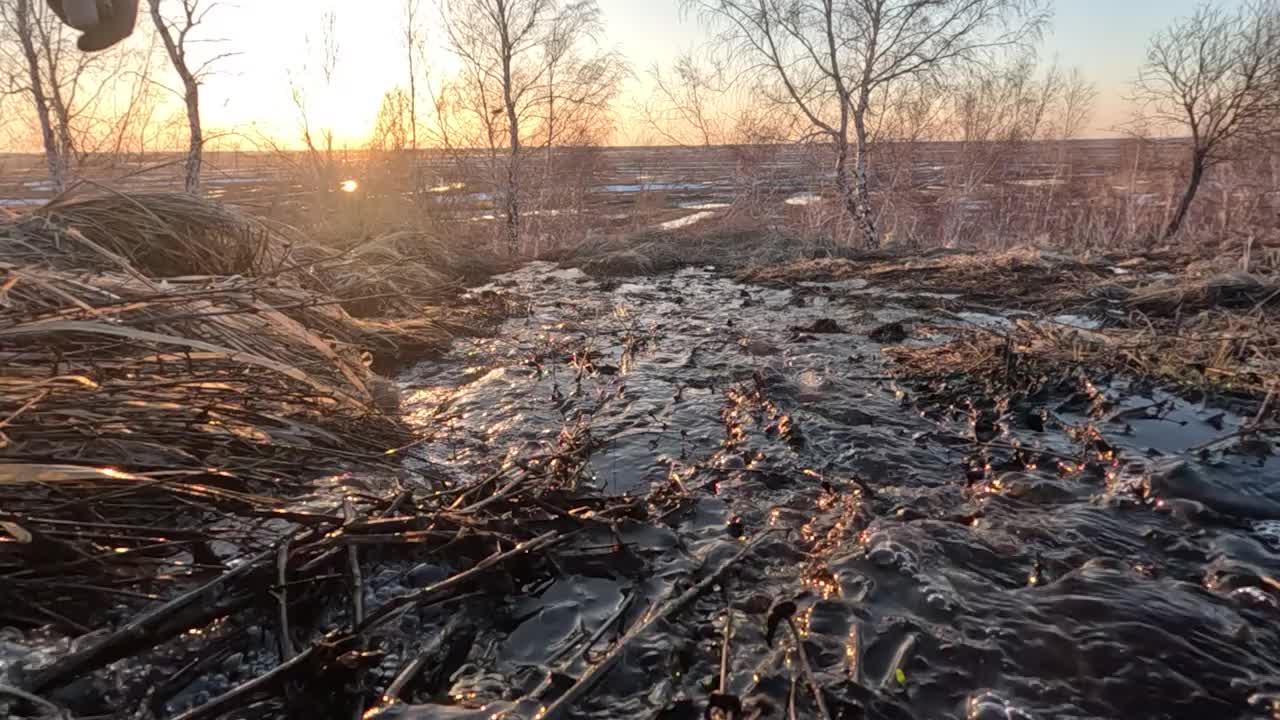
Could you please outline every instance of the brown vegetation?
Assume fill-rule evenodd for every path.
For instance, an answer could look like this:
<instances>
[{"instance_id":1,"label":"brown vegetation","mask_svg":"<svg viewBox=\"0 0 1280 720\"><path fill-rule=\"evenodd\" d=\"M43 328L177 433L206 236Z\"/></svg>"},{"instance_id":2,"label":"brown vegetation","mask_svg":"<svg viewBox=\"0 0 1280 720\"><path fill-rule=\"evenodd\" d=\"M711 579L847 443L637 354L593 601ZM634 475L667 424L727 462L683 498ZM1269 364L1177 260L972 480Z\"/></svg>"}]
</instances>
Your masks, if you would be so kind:
<instances>
[{"instance_id":1,"label":"brown vegetation","mask_svg":"<svg viewBox=\"0 0 1280 720\"><path fill-rule=\"evenodd\" d=\"M65 715L65 706L102 708L103 700L69 688L121 659L141 657L182 672L160 683L131 677L120 690L129 710L169 716L168 702L229 645L260 652L243 628L270 608L280 664L181 715L201 719L264 701L329 715L335 700L363 709L406 691L400 680L376 703L360 689L367 666L339 660L351 648L401 643L393 622L408 612L475 597L470 588L493 577L547 577L538 551L561 544L576 533L645 514L633 499L596 497L577 488L594 443L585 429L568 427L552 447L503 465L494 475L451 486L428 474L397 482L418 437L400 414L398 388L370 366L414 361L445 348L455 333L473 331L504 308L439 309L411 304L416 298L444 299L453 285L447 256L410 257L396 249L419 239L400 235L349 252L292 245L259 223L187 196L115 196L60 203L0 225L0 363L0 568L3 623L85 637L77 646L21 676L24 690L0 684L2 698ZM368 606L360 551L377 547L379 557L446 558L458 573ZM318 484L337 483L355 469L394 490L349 490L338 513L305 504ZM324 617L339 594L351 598L337 635ZM368 313L394 312L411 319L358 320L342 308L347 304ZM252 249L225 256L238 238ZM374 289L387 305L366 305ZM408 657L402 675L422 666ZM310 688L299 701L293 686ZM382 272L399 265L400 277Z\"/></svg>"},{"instance_id":2,"label":"brown vegetation","mask_svg":"<svg viewBox=\"0 0 1280 720\"><path fill-rule=\"evenodd\" d=\"M940 343L910 344L886 350L907 377L1005 385L1030 377L1075 368L1121 371L1181 387L1184 391L1224 393L1252 403L1255 413L1275 412L1268 399L1276 392L1280 366L1280 279L1275 274L1220 273L1177 255L1100 259L1086 262L1050 254L1022 251L998 255L944 254L918 260L829 260L798 263L746 273L745 279L772 284L861 278L886 289L929 291L912 302L972 309L1035 311L1035 319L1017 319L1007 327L974 325L917 327L912 335L949 338ZM1062 316L1097 320L1095 329L1053 319Z\"/></svg>"}]
</instances>

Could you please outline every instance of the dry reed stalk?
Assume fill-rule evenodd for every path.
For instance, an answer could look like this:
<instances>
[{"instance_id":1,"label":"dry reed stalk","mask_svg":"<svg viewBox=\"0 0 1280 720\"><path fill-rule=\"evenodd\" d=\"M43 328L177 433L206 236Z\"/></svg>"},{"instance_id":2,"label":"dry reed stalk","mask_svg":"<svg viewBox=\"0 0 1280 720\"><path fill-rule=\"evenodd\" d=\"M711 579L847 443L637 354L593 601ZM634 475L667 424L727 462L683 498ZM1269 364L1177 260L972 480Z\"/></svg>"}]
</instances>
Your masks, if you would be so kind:
<instances>
[{"instance_id":1,"label":"dry reed stalk","mask_svg":"<svg viewBox=\"0 0 1280 720\"><path fill-rule=\"evenodd\" d=\"M286 260L288 244L267 226L224 206L184 194L164 193L130 195L114 193L83 200L67 199L52 203L0 226L0 256L16 264L50 264L62 268L103 267L104 250L150 276L221 275L252 275L268 272Z\"/></svg>"}]
</instances>

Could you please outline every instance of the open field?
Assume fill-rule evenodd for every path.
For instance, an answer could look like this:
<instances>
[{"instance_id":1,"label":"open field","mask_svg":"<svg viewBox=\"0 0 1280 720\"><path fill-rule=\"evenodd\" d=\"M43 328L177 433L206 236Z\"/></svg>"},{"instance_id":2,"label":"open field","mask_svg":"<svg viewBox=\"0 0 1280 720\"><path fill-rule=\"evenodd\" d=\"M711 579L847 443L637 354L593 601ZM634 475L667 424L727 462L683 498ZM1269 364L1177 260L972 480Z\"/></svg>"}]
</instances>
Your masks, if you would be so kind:
<instances>
[{"instance_id":1,"label":"open field","mask_svg":"<svg viewBox=\"0 0 1280 720\"><path fill-rule=\"evenodd\" d=\"M1155 243L1182 189L1184 144L1179 141L1093 140L1019 145L938 143L883 146L878 156L873 186L888 244L913 247L1007 247L1025 243L1084 251L1127 246L1138 249ZM782 227L792 234L815 235L836 233L838 210L830 206L829 149L821 146L746 146L703 148L612 148L565 150L537 191L521 197L534 235L555 236L562 243L591 233L704 228L743 221L754 227ZM416 160L340 151L331 155L236 153L210 154L204 180L209 197L303 227L329 216L359 217L366 235L414 221L448 227L453 235L485 235L496 222L495 187L486 180L481 157L422 153ZM1269 159L1222 168L1204 186L1187 235L1214 241L1210 253L1249 234L1260 247L1273 243L1280 224L1280 198ZM127 164L86 170L86 177L127 192L146 192L171 187L180 175L178 159L158 156ZM1 159L0 203L11 208L30 207L51 198L36 157L10 156ZM340 184L349 179L360 184L355 193L341 193Z\"/></svg>"}]
</instances>

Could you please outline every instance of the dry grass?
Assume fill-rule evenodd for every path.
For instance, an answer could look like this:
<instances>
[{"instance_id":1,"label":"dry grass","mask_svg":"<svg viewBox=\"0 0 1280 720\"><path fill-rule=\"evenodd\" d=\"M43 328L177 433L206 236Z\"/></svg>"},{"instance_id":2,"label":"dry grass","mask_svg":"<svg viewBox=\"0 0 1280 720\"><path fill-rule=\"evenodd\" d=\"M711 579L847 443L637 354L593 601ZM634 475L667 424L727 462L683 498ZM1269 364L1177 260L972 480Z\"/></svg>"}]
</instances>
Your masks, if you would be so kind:
<instances>
[{"instance_id":1,"label":"dry grass","mask_svg":"<svg viewBox=\"0 0 1280 720\"><path fill-rule=\"evenodd\" d=\"M110 194L83 200L62 200L40 208L7 224L0 236L0 253L6 261L18 264L44 264L64 268L100 267L109 256L116 256L115 269L123 269L125 264L154 277L176 277L190 275L258 275L271 272L287 261L288 243L264 224L221 205L180 193L134 195Z\"/></svg>"},{"instance_id":2,"label":"dry grass","mask_svg":"<svg viewBox=\"0 0 1280 720\"><path fill-rule=\"evenodd\" d=\"M308 296L215 277L163 283L118 273L86 274L0 264L0 284L6 288L4 308L0 312L0 356L5 366L0 406L5 419L0 444L5 454L32 462L79 463L127 468L206 469L261 478L286 471L326 448L339 454L380 452L405 438L398 421L382 412L389 405L380 384L361 360L361 347L324 336L317 326L355 338L362 333L360 326L346 327L336 308L300 305Z\"/></svg>"},{"instance_id":3,"label":"dry grass","mask_svg":"<svg viewBox=\"0 0 1280 720\"><path fill-rule=\"evenodd\" d=\"M433 235L411 231L395 231L344 249L315 246L294 246L290 256L295 269L292 276L302 285L340 300L347 311L358 317L415 317L423 305L436 305L450 302L469 284L502 270L504 264L497 256L485 250L465 252Z\"/></svg>"},{"instance_id":4,"label":"dry grass","mask_svg":"<svg viewBox=\"0 0 1280 720\"><path fill-rule=\"evenodd\" d=\"M763 284L782 285L805 281L826 282L861 277L873 283L891 284L897 287L941 292L958 291L981 295L1002 294L1016 299L1019 288L1025 286L1041 289L1046 285L1075 286L1102 277L1102 268L1097 264L1032 248L1019 248L997 253L978 253L948 250L937 250L905 256L892 253L864 254L855 258L823 258L756 267L740 275L744 281Z\"/></svg>"},{"instance_id":5,"label":"dry grass","mask_svg":"<svg viewBox=\"0 0 1280 720\"><path fill-rule=\"evenodd\" d=\"M940 346L891 348L886 351L910 377L950 376L999 386L1019 383L1017 378L1054 373L1053 369L1117 370L1195 390L1212 389L1260 402L1275 391L1280 377L1280 278L1245 274L1199 276L1167 274L1168 257L1149 262L1136 258L1124 264L1131 268L1161 268L1161 275L1147 272L1108 277L1109 264L1083 266L1059 262L1008 274L1011 263L992 257L986 287L957 282L968 275L955 276L956 263L946 263L932 287L958 289L962 302L1003 296L1000 308L1026 307L1105 317L1105 326L1091 331L1047 321L1019 320L1010 331L948 327L940 330L956 339ZM895 271L880 274L918 288L930 278ZM959 268L976 265L974 259L958 264Z\"/></svg>"},{"instance_id":6,"label":"dry grass","mask_svg":"<svg viewBox=\"0 0 1280 720\"><path fill-rule=\"evenodd\" d=\"M243 274L155 275L210 264L227 235L189 236L160 255L145 255L132 239L156 232L155 212L119 213L95 206L121 237L92 240L77 227L85 215L28 216L0 226L0 245L24 248L25 256L0 261L0 606L0 623L79 639L20 677L38 703L69 717L55 691L72 683L109 681L97 672L123 658L203 669L197 658L225 658L230 647L257 654L263 645L243 628L263 626L263 609L272 609L281 664L227 693L257 704L264 688L289 686L288 709L297 710L297 697L313 698L307 716L368 703L360 682L337 659L337 648L399 647L397 618L416 606L442 601L427 592L465 590L491 575L548 578L538 553L590 526L605 527L645 511L635 499L574 492L594 445L586 424L489 475L455 486L402 464L421 438L400 416L396 387L370 370L380 354L406 360L445 349L454 333L486 319L487 307L460 311L420 305L409 319L351 317L341 299L296 282L323 278L340 288L411 287L418 299L447 297L454 274L405 255L406 236L343 253L320 253L314 264L291 252L272 270L246 263ZM362 563L380 577L391 558L402 573L406 557L457 570L428 589L369 600ZM110 701L129 714L159 715L197 676L181 671L175 679L128 681ZM173 211L162 224L173 233L221 210L192 203L193 215L178 217L179 200L144 198L137 205ZM200 704L192 716L214 717L229 709L224 696ZM394 263L404 273L392 278L359 276L386 272ZM436 257L454 271L467 259ZM144 269L130 263L134 256L153 263ZM180 247L194 248L185 266Z\"/></svg>"},{"instance_id":7,"label":"dry grass","mask_svg":"<svg viewBox=\"0 0 1280 720\"><path fill-rule=\"evenodd\" d=\"M0 453L23 462L111 466L126 472L181 471L264 481L310 471L351 459L379 463L383 452L407 439L407 431L393 412L399 403L392 386L369 369L442 352L465 322L482 320L478 312L450 319L447 309L419 305L412 320L356 319L341 307L343 299L291 281L303 277L325 281L353 294L375 286L395 293L412 282L417 295L398 299L402 306L430 297L444 297L453 287L445 274L414 263L396 250L395 241L364 249L367 254L383 253L382 265L358 265L358 260L298 264L306 255L254 221L188 196L108 197L48 207L0 227L0 246L13 251L0 268ZM396 264L402 274L388 278L389 265Z\"/></svg>"},{"instance_id":8,"label":"dry grass","mask_svg":"<svg viewBox=\"0 0 1280 720\"><path fill-rule=\"evenodd\" d=\"M1144 328L1112 328L1096 331L1023 321L1007 334L973 329L945 329L956 339L943 345L923 347L892 347L885 350L907 377L956 377L998 388L1017 384L1021 376L1053 374L1054 369L1116 370L1194 390L1213 389L1261 403L1280 386L1280 333L1275 315L1243 315L1208 310L1184 321L1179 331Z\"/></svg>"},{"instance_id":9,"label":"dry grass","mask_svg":"<svg viewBox=\"0 0 1280 720\"><path fill-rule=\"evenodd\" d=\"M1280 276L1265 276L1241 273L1199 278L1172 278L1159 281L1136 290L1124 299L1127 306L1142 313L1170 316L1187 314L1215 308L1225 308L1248 311L1280 306Z\"/></svg>"}]
</instances>

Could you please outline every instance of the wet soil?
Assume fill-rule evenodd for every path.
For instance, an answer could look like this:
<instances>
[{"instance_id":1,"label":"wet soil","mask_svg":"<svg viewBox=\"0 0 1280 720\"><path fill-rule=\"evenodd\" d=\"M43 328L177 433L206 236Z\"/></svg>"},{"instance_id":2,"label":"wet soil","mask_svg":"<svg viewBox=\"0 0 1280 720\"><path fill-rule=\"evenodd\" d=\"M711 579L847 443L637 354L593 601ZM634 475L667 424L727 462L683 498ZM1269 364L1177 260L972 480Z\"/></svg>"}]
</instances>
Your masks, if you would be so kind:
<instances>
[{"instance_id":1,"label":"wet soil","mask_svg":"<svg viewBox=\"0 0 1280 720\"><path fill-rule=\"evenodd\" d=\"M566 563L553 583L508 601L505 626L483 628L442 694L384 708L379 717L421 718L527 716L547 706L627 628L713 570L723 570L712 589L638 639L574 710L579 717L700 717L717 685L727 607L734 614L725 691L765 717L819 717L789 640L766 643L766 610L777 601L794 600L798 634L832 717L1109 718L1271 717L1280 704L1280 463L1270 454L1276 437L1212 444L1242 427L1245 419L1203 401L1192 403L1146 384L1073 367L1030 393L1008 395L975 384L940 387L894 375L881 352L884 345L942 343L948 323L968 327L974 319L949 312L927 317L932 335L911 331L924 310L856 279L773 288L738 283L711 270L690 269L655 278L604 281L537 263L476 292L518 295L528 312L508 322L496 337L459 346L451 358L423 364L403 379L412 418L431 433L424 462L435 472L465 477L489 470L525 449L589 435L594 451L580 481L607 493L647 498L667 509L658 525L618 526L612 542L628 551L605 562Z\"/></svg>"}]
</instances>

